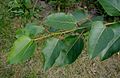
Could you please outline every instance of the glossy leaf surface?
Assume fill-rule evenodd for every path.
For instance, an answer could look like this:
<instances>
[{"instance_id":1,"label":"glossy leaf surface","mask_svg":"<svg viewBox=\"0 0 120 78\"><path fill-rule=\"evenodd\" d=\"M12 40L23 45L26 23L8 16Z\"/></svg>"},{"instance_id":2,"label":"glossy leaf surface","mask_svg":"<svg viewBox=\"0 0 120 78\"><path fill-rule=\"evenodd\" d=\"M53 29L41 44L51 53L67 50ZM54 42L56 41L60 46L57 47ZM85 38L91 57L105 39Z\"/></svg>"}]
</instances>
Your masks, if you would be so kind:
<instances>
[{"instance_id":1,"label":"glossy leaf surface","mask_svg":"<svg viewBox=\"0 0 120 78\"><path fill-rule=\"evenodd\" d=\"M62 50L64 46L63 45L63 44L59 39L55 38L51 38L47 40L45 47L42 51L43 54L45 59L44 68L46 70L47 70L51 67L52 67L55 61L59 55L61 50Z\"/></svg>"},{"instance_id":2,"label":"glossy leaf surface","mask_svg":"<svg viewBox=\"0 0 120 78\"><path fill-rule=\"evenodd\" d=\"M66 38L65 38L64 42L63 40L65 46L63 50L61 51L59 56L56 61L56 64L60 66L63 66L64 65L73 63L78 57L81 53L83 49L84 45L83 41L80 37L76 36L70 36Z\"/></svg>"}]
</instances>

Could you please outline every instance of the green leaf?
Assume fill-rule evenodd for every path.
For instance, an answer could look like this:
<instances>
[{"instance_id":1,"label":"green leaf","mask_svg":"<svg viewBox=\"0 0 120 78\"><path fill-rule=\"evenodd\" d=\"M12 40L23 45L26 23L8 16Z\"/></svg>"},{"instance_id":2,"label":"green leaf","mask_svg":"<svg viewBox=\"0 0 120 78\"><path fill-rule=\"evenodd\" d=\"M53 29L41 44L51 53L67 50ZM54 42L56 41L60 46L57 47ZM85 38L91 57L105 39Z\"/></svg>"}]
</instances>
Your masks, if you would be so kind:
<instances>
[{"instance_id":1,"label":"green leaf","mask_svg":"<svg viewBox=\"0 0 120 78\"><path fill-rule=\"evenodd\" d=\"M55 61L59 55L61 50L63 49L63 44L59 39L55 38L51 38L47 40L45 48L42 50L43 56L44 54L45 61L44 65L44 69L47 70L51 67L52 67Z\"/></svg>"},{"instance_id":2,"label":"green leaf","mask_svg":"<svg viewBox=\"0 0 120 78\"><path fill-rule=\"evenodd\" d=\"M105 10L106 11L108 15L113 16L120 16L120 0L98 0L99 2Z\"/></svg>"},{"instance_id":3,"label":"green leaf","mask_svg":"<svg viewBox=\"0 0 120 78\"><path fill-rule=\"evenodd\" d=\"M101 52L100 56L101 60L103 60L107 59L113 55L114 54L120 51L120 23L117 23L112 25L108 28L111 29L113 31L114 35L114 36L108 44L105 49ZM109 36L111 35L110 33Z\"/></svg>"},{"instance_id":4,"label":"green leaf","mask_svg":"<svg viewBox=\"0 0 120 78\"><path fill-rule=\"evenodd\" d=\"M11 50L8 56L8 57L7 61L8 59L8 63L13 64L19 63L24 61L31 57L32 56L34 52L36 47L36 43L28 37L27 36L23 36L19 38L14 42L12 49L11 47Z\"/></svg>"},{"instance_id":5,"label":"green leaf","mask_svg":"<svg viewBox=\"0 0 120 78\"><path fill-rule=\"evenodd\" d=\"M86 18L87 20L88 15L82 10L74 10L76 11L72 12L72 15L76 18L78 22L81 21L85 20Z\"/></svg>"},{"instance_id":6,"label":"green leaf","mask_svg":"<svg viewBox=\"0 0 120 78\"><path fill-rule=\"evenodd\" d=\"M33 37L44 32L45 28L42 26L38 26L32 23L28 23L30 24L27 24L25 28L17 30L16 33L16 38L18 38L24 35L28 36Z\"/></svg>"},{"instance_id":7,"label":"green leaf","mask_svg":"<svg viewBox=\"0 0 120 78\"><path fill-rule=\"evenodd\" d=\"M104 21L104 16L94 16L90 19L93 21Z\"/></svg>"},{"instance_id":8,"label":"green leaf","mask_svg":"<svg viewBox=\"0 0 120 78\"><path fill-rule=\"evenodd\" d=\"M29 36L31 34L24 29L18 29L16 32L16 38L18 38L24 35L27 36Z\"/></svg>"},{"instance_id":9,"label":"green leaf","mask_svg":"<svg viewBox=\"0 0 120 78\"><path fill-rule=\"evenodd\" d=\"M25 30L29 32L31 34L29 35L35 36L39 34L44 32L45 28L42 26L38 26L32 23L28 23L25 28Z\"/></svg>"},{"instance_id":10,"label":"green leaf","mask_svg":"<svg viewBox=\"0 0 120 78\"><path fill-rule=\"evenodd\" d=\"M71 29L76 28L76 25L77 21L73 15L72 14L58 13L54 13L56 14L52 14L47 17L44 23L46 23L44 24L53 28L63 30L67 30Z\"/></svg>"},{"instance_id":11,"label":"green leaf","mask_svg":"<svg viewBox=\"0 0 120 78\"><path fill-rule=\"evenodd\" d=\"M103 22L99 21L95 22L92 24L92 27L90 33L89 42L88 53L90 58L93 58L97 56L107 45L112 38L113 38L114 34L112 31L113 30L110 30L106 29L106 28L103 24ZM107 35L112 34L109 36Z\"/></svg>"},{"instance_id":12,"label":"green leaf","mask_svg":"<svg viewBox=\"0 0 120 78\"><path fill-rule=\"evenodd\" d=\"M89 45L88 50L90 58L93 58L100 54L102 60L109 58L110 56L117 52L118 52L119 48L120 50L119 46L120 46L118 42L120 42L120 38L119 40L120 34L120 30L119 32L120 28L120 24L117 24L117 26L113 24L113 26L107 27L103 25L103 22L99 21L95 22L94 22L90 32ZM117 42L118 44L115 43ZM106 54L107 53L109 54Z\"/></svg>"},{"instance_id":13,"label":"green leaf","mask_svg":"<svg viewBox=\"0 0 120 78\"><path fill-rule=\"evenodd\" d=\"M95 21L103 21L103 16L94 16L94 18L93 16L89 22L89 20L81 24L80 27L86 27L86 29L79 29L74 32L81 33L83 31L90 31L91 29L92 23Z\"/></svg>"},{"instance_id":14,"label":"green leaf","mask_svg":"<svg viewBox=\"0 0 120 78\"><path fill-rule=\"evenodd\" d=\"M63 66L64 65L73 63L78 57L81 53L83 49L84 45L83 41L80 37L76 36L67 36L69 37L65 38L64 42L63 40L65 46L63 50L61 51L59 56L56 61L56 65Z\"/></svg>"}]
</instances>

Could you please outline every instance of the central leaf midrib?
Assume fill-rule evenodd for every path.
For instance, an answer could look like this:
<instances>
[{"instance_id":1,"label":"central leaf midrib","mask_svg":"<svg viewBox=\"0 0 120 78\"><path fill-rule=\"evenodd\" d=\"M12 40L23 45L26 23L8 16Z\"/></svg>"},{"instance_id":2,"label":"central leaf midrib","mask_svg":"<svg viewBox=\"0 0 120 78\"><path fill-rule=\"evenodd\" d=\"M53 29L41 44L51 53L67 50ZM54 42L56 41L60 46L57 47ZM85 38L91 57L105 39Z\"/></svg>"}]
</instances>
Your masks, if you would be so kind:
<instances>
[{"instance_id":1,"label":"central leaf midrib","mask_svg":"<svg viewBox=\"0 0 120 78\"><path fill-rule=\"evenodd\" d=\"M26 46L22 49L21 50L18 54L15 54L20 56L19 57L21 56L19 55L23 56L27 50L31 45L33 42L29 41ZM21 54L21 52L23 52L22 55ZM15 57L17 56L14 56L14 58ZM24 52L24 50L25 50L25 51Z\"/></svg>"},{"instance_id":2,"label":"central leaf midrib","mask_svg":"<svg viewBox=\"0 0 120 78\"><path fill-rule=\"evenodd\" d=\"M65 24L66 23L76 24L76 21L67 22L63 21L51 20L50 21L52 22L63 23Z\"/></svg>"},{"instance_id":3,"label":"central leaf midrib","mask_svg":"<svg viewBox=\"0 0 120 78\"><path fill-rule=\"evenodd\" d=\"M67 56L70 51L79 39L81 37L79 36L74 42L72 46L68 49L66 55L64 56ZM63 62L64 62L66 58L64 58Z\"/></svg>"},{"instance_id":4,"label":"central leaf midrib","mask_svg":"<svg viewBox=\"0 0 120 78\"><path fill-rule=\"evenodd\" d=\"M50 62L50 58L52 57L53 53L56 48L56 44L57 46L59 41L58 39L57 41L53 50L52 49L52 54L50 56L48 62ZM46 63L47 63L47 62L46 61Z\"/></svg>"},{"instance_id":5,"label":"central leaf midrib","mask_svg":"<svg viewBox=\"0 0 120 78\"><path fill-rule=\"evenodd\" d=\"M17 55L24 49L25 49L27 45L24 45L26 46L22 49L20 49L22 50L20 51L14 55L13 58L17 56L15 55ZM31 41L29 39L29 42L27 44ZM15 49L17 47L12 48ZM14 46L16 46L15 44ZM26 38L27 38L27 37L26 36Z\"/></svg>"},{"instance_id":6,"label":"central leaf midrib","mask_svg":"<svg viewBox=\"0 0 120 78\"><path fill-rule=\"evenodd\" d=\"M100 38L104 31L105 31L106 27L104 28L103 29L99 36L98 35L98 39L96 41L95 46L93 50L92 54L95 52L96 46L97 45Z\"/></svg>"},{"instance_id":7,"label":"central leaf midrib","mask_svg":"<svg viewBox=\"0 0 120 78\"><path fill-rule=\"evenodd\" d=\"M120 12L120 9L116 7L117 6L113 3L109 2L114 8Z\"/></svg>"},{"instance_id":8,"label":"central leaf midrib","mask_svg":"<svg viewBox=\"0 0 120 78\"><path fill-rule=\"evenodd\" d=\"M120 34L119 36L112 39L111 41L111 45L107 46L107 49L104 51L106 51L105 55L108 51L112 46L113 44L114 46L114 43L120 38ZM109 43L110 43L110 42L109 41Z\"/></svg>"}]
</instances>

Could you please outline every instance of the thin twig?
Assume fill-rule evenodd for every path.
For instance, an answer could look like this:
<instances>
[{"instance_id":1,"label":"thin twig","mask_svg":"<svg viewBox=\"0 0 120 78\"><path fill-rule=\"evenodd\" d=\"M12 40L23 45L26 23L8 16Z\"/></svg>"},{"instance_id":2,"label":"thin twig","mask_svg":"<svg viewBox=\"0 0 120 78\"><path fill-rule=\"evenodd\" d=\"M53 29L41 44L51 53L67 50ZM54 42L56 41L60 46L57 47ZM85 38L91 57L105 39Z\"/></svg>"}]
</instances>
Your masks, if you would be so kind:
<instances>
[{"instance_id":1,"label":"thin twig","mask_svg":"<svg viewBox=\"0 0 120 78\"><path fill-rule=\"evenodd\" d=\"M87 27L79 27L81 28L77 28L70 30L64 31L64 32L52 33L38 38L32 40L35 40L33 41L41 40L54 36L65 34L73 32L79 29L83 29Z\"/></svg>"},{"instance_id":2,"label":"thin twig","mask_svg":"<svg viewBox=\"0 0 120 78\"><path fill-rule=\"evenodd\" d=\"M114 22L110 23L107 23L105 24L106 26L118 23L119 22Z\"/></svg>"}]
</instances>

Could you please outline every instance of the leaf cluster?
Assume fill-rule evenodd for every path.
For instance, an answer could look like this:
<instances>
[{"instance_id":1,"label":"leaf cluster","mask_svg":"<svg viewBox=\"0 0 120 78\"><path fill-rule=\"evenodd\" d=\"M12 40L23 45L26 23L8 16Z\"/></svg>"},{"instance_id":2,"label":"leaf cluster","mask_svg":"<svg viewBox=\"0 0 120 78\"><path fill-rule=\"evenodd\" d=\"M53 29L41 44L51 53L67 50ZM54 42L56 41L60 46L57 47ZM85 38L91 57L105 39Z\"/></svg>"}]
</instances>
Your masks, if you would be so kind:
<instances>
[{"instance_id":1,"label":"leaf cluster","mask_svg":"<svg viewBox=\"0 0 120 78\"><path fill-rule=\"evenodd\" d=\"M98 57L102 60L108 59L110 57L114 54L120 51L120 22L114 22L105 24L103 20L104 19L100 19L97 17L92 17L88 14L85 12L81 10L77 10L71 13L61 13L63 12L58 13L54 13L46 17L44 21L40 26L33 24L27 24L25 28L21 29L16 32L16 36L17 40L14 43L8 56L8 61L10 64L14 64L19 63L25 61L32 56L34 52L37 47L37 41L42 41L43 39L45 44L43 50L42 48L42 53L44 57L45 60L44 65L44 69L47 70L53 66L54 64L60 66L62 66L73 63L78 57L84 49L85 45L85 39L84 35L89 32L90 32L89 36L87 37L88 43L88 54L91 59ZM99 0L99 1L107 13L112 16L119 16L120 14L120 10L118 6L119 6L120 2L119 0L110 0L113 2L103 0ZM40 37L35 37L38 35L40 35ZM108 6L110 7L112 8L108 8Z\"/></svg>"}]
</instances>

